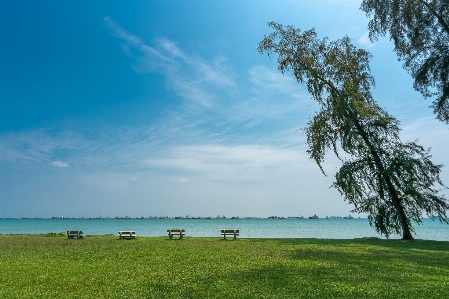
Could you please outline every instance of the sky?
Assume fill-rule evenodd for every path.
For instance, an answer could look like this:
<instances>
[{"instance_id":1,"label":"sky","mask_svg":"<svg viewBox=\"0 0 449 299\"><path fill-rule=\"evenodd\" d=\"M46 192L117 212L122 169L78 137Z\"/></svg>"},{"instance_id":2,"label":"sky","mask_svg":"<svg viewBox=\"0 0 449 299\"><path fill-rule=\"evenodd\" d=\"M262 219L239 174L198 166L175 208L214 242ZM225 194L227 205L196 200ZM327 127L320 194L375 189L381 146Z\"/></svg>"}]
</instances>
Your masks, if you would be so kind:
<instances>
[{"instance_id":1,"label":"sky","mask_svg":"<svg viewBox=\"0 0 449 299\"><path fill-rule=\"evenodd\" d=\"M307 154L306 138L302 131L308 120L319 108L303 86L299 85L290 74L281 75L275 61L258 53L257 46L264 36L272 33L266 22L273 21L305 30L315 28L319 36L334 40L348 35L355 45L372 52L371 67L377 86L371 91L379 105L401 121L401 140L418 140L425 148L432 148L433 163L449 165L445 148L449 141L448 126L436 121L429 104L412 86L413 81L393 52L393 44L387 36L371 44L367 36L368 19L360 9L360 1L89 1L0 1L0 218L20 217L213 216L306 216L347 216L354 207L346 202L336 189L330 188L335 172L342 163L329 152L323 164L327 177ZM449 169L445 166L440 177L449 185Z\"/></svg>"}]
</instances>

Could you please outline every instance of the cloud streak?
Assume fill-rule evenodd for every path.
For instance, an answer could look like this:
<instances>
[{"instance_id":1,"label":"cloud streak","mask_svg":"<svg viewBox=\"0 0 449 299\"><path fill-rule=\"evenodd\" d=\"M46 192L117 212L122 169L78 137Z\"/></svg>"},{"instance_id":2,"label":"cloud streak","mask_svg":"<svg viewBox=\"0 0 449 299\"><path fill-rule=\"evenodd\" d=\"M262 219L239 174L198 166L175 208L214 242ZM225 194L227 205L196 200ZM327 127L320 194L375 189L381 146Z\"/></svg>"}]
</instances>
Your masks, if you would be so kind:
<instances>
[{"instance_id":1,"label":"cloud streak","mask_svg":"<svg viewBox=\"0 0 449 299\"><path fill-rule=\"evenodd\" d=\"M67 167L70 166L66 163L61 161L54 161L51 163L53 166L60 167Z\"/></svg>"},{"instance_id":2,"label":"cloud streak","mask_svg":"<svg viewBox=\"0 0 449 299\"><path fill-rule=\"evenodd\" d=\"M136 60L134 69L139 72L155 72L165 75L168 86L180 97L186 100L190 103L206 107L211 107L216 99L215 90L235 86L235 82L225 67L218 62L215 64L210 64L199 58L188 54L184 52L173 42L165 38L159 38L153 41L152 44L145 43L143 39L128 32L109 17L108 16L103 19L107 27L111 30L111 34L124 42L123 48L126 53Z\"/></svg>"},{"instance_id":3,"label":"cloud streak","mask_svg":"<svg viewBox=\"0 0 449 299\"><path fill-rule=\"evenodd\" d=\"M151 169L156 169L190 176L218 180L233 180L242 181L253 180L258 177L263 176L270 175L288 165L295 164L299 165L308 159L305 155L300 153L296 150L290 149L284 149L271 146L251 145L229 146L206 145L198 146L186 146L169 148L167 152L162 156L153 157L143 162Z\"/></svg>"},{"instance_id":4,"label":"cloud streak","mask_svg":"<svg viewBox=\"0 0 449 299\"><path fill-rule=\"evenodd\" d=\"M372 42L371 41L369 37L369 33L367 30L358 40L358 42L362 45L367 48L371 48L375 46L376 45Z\"/></svg>"}]
</instances>

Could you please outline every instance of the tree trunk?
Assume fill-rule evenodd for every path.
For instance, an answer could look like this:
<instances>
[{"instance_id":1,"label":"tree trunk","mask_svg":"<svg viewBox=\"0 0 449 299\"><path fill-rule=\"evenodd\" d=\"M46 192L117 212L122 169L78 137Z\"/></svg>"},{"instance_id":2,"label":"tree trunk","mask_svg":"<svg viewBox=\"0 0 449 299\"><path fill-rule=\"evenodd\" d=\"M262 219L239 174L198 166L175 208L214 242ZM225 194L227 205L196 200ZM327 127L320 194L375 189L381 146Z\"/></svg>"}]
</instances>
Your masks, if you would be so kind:
<instances>
[{"instance_id":1,"label":"tree trunk","mask_svg":"<svg viewBox=\"0 0 449 299\"><path fill-rule=\"evenodd\" d=\"M402 228L402 240L412 240L414 239L411 233L406 217L404 210L401 204L397 202L396 209L398 213Z\"/></svg>"}]
</instances>

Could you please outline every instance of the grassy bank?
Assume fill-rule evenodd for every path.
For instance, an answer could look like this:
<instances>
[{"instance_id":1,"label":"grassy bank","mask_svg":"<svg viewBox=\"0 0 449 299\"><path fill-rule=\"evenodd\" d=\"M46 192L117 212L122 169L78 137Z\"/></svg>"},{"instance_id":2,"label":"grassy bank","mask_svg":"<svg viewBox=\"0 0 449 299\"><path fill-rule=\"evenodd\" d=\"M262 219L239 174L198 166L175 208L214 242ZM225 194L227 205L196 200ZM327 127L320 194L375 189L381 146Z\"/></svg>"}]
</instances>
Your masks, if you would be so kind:
<instances>
[{"instance_id":1,"label":"grassy bank","mask_svg":"<svg viewBox=\"0 0 449 299\"><path fill-rule=\"evenodd\" d=\"M182 240L169 240L163 237L141 238L134 240L120 240L114 236L89 236L80 240L68 240L62 236L28 235L0 235L0 298L301 298L319 297L324 298L446 298L449 293L449 242L382 240L373 239L353 240L283 239L243 239L223 241L217 238L186 238Z\"/></svg>"}]
</instances>

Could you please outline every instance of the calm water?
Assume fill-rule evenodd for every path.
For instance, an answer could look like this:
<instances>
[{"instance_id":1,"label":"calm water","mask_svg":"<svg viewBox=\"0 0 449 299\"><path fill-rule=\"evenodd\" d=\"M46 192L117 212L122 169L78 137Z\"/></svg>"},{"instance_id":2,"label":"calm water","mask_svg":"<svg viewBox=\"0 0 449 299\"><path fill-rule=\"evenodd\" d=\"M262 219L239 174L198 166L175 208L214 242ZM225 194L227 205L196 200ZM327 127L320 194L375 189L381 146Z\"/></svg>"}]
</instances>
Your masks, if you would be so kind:
<instances>
[{"instance_id":1,"label":"calm water","mask_svg":"<svg viewBox=\"0 0 449 299\"><path fill-rule=\"evenodd\" d=\"M259 218L257 219L131 219L127 220L107 219L66 219L62 220L46 219L0 219L0 234L35 234L53 232L64 232L68 230L82 230L85 235L94 235L113 234L118 235L118 230L132 230L141 236L165 236L168 228L185 228L187 236L204 237L220 237L220 229L239 229L241 238L316 238L339 239L350 239L371 236L381 237L370 227L366 218L342 219L319 219L315 220L309 219L267 219ZM449 225L427 219L423 219L424 224L420 226L415 225L416 232L415 239L449 241ZM401 236L392 236L393 239Z\"/></svg>"}]
</instances>

